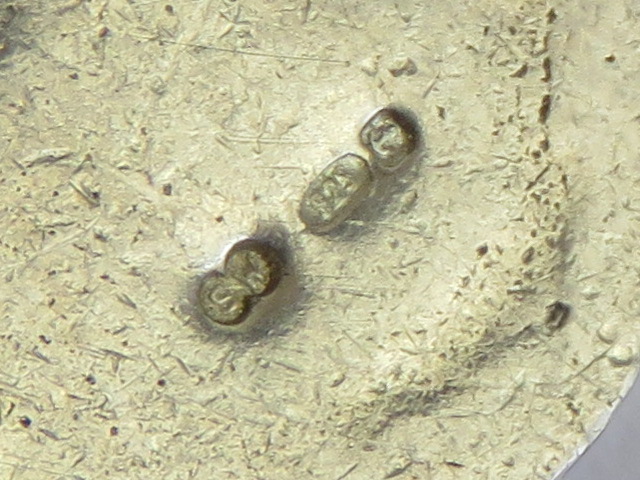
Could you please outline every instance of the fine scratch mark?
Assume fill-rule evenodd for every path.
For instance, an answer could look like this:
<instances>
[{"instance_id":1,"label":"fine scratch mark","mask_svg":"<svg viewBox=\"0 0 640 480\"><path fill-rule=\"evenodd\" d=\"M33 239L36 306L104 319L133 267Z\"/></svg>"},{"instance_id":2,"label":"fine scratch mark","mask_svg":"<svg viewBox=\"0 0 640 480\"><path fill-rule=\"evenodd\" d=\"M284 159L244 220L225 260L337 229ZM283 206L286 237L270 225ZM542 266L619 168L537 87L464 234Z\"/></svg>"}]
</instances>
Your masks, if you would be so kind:
<instances>
[{"instance_id":1,"label":"fine scratch mark","mask_svg":"<svg viewBox=\"0 0 640 480\"><path fill-rule=\"evenodd\" d=\"M70 179L69 182L70 186L94 208L100 206L100 202L98 197L85 186L77 183Z\"/></svg>"},{"instance_id":2,"label":"fine scratch mark","mask_svg":"<svg viewBox=\"0 0 640 480\"><path fill-rule=\"evenodd\" d=\"M62 440L55 432L43 428L39 428L39 431L47 437L53 440L58 441Z\"/></svg>"},{"instance_id":3,"label":"fine scratch mark","mask_svg":"<svg viewBox=\"0 0 640 480\"><path fill-rule=\"evenodd\" d=\"M288 370L297 373L302 373L301 369L295 366L280 361L272 360L272 363Z\"/></svg>"},{"instance_id":4,"label":"fine scratch mark","mask_svg":"<svg viewBox=\"0 0 640 480\"><path fill-rule=\"evenodd\" d=\"M265 52L259 52L206 45L194 43L174 41L163 38L157 38L133 35L137 38L149 41L159 41L161 44L164 43L180 46L209 50L237 55L271 58L283 60L289 60L315 62L341 65L346 67L350 66L350 61L320 57L316 57L301 55L287 55Z\"/></svg>"},{"instance_id":5,"label":"fine scratch mark","mask_svg":"<svg viewBox=\"0 0 640 480\"><path fill-rule=\"evenodd\" d=\"M263 144L272 144L295 145L330 145L330 142L324 142L316 140L291 139L285 138L276 138L257 136L233 135L219 135L215 137L224 142L245 143L250 143L259 142Z\"/></svg>"},{"instance_id":6,"label":"fine scratch mark","mask_svg":"<svg viewBox=\"0 0 640 480\"><path fill-rule=\"evenodd\" d=\"M346 295L350 295L352 296L372 299L376 299L379 297L376 295L356 288L348 287L325 287L323 289L337 292Z\"/></svg>"},{"instance_id":7,"label":"fine scratch mark","mask_svg":"<svg viewBox=\"0 0 640 480\"><path fill-rule=\"evenodd\" d=\"M50 359L38 350L35 346L31 351L30 353L36 358L45 362L49 364L53 363Z\"/></svg>"},{"instance_id":8,"label":"fine scratch mark","mask_svg":"<svg viewBox=\"0 0 640 480\"><path fill-rule=\"evenodd\" d=\"M116 297L120 302L129 307L133 309L137 309L137 304L126 294L121 292L120 294L116 295Z\"/></svg>"},{"instance_id":9,"label":"fine scratch mark","mask_svg":"<svg viewBox=\"0 0 640 480\"><path fill-rule=\"evenodd\" d=\"M119 359L133 360L133 358L117 351L109 349L103 348L102 348L98 350L101 351L106 355L109 355L115 357Z\"/></svg>"},{"instance_id":10,"label":"fine scratch mark","mask_svg":"<svg viewBox=\"0 0 640 480\"><path fill-rule=\"evenodd\" d=\"M408 462L408 463L400 467L396 468L389 473L384 477L385 480L393 478L398 476L402 474L408 470L413 464L413 462Z\"/></svg>"},{"instance_id":11,"label":"fine scratch mark","mask_svg":"<svg viewBox=\"0 0 640 480\"><path fill-rule=\"evenodd\" d=\"M352 473L359 465L359 463L356 463L350 467L347 471L338 477L337 478L336 480L342 480L344 479Z\"/></svg>"},{"instance_id":12,"label":"fine scratch mark","mask_svg":"<svg viewBox=\"0 0 640 480\"><path fill-rule=\"evenodd\" d=\"M423 99L427 97L431 92L439 79L440 73L438 73L427 85L423 93L422 97Z\"/></svg>"},{"instance_id":13,"label":"fine scratch mark","mask_svg":"<svg viewBox=\"0 0 640 480\"><path fill-rule=\"evenodd\" d=\"M59 161L69 158L74 155L73 151L65 149L48 149L37 153L25 162L27 168L31 168L35 166L42 165L49 165L54 164Z\"/></svg>"},{"instance_id":14,"label":"fine scratch mark","mask_svg":"<svg viewBox=\"0 0 640 480\"><path fill-rule=\"evenodd\" d=\"M540 182L540 181L549 170L551 166L551 164L547 164L540 173L536 176L534 180L530 181L525 190L526 191L530 190L533 187Z\"/></svg>"},{"instance_id":15,"label":"fine scratch mark","mask_svg":"<svg viewBox=\"0 0 640 480\"><path fill-rule=\"evenodd\" d=\"M68 236L55 243L51 244L40 250L30 257L27 261L10 265L8 265L8 268L16 267L20 268L19 272L22 273L38 258L63 247L71 243L76 239L86 234L95 226L99 219L98 216L87 224L87 226Z\"/></svg>"}]
</instances>

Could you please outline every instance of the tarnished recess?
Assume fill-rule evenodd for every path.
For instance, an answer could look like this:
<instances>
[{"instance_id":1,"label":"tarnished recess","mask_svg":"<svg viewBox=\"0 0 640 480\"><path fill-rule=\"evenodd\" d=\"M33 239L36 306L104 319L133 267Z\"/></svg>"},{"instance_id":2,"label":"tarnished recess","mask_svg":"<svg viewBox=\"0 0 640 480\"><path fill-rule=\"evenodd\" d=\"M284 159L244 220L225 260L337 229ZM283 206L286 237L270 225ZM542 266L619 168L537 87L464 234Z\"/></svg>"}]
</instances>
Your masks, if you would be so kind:
<instances>
[{"instance_id":1,"label":"tarnished recess","mask_svg":"<svg viewBox=\"0 0 640 480\"><path fill-rule=\"evenodd\" d=\"M387 107L377 110L366 123L360 133L360 141L371 154L371 161L374 167L384 172L390 173L400 168L415 152L419 144L419 128L416 121L407 109L400 109L396 107Z\"/></svg>"},{"instance_id":2,"label":"tarnished recess","mask_svg":"<svg viewBox=\"0 0 640 480\"><path fill-rule=\"evenodd\" d=\"M244 283L237 279L219 272L215 272L203 280L198 295L199 302L204 314L209 321L224 325L235 325L241 323L249 312L249 303L251 292Z\"/></svg>"},{"instance_id":3,"label":"tarnished recess","mask_svg":"<svg viewBox=\"0 0 640 480\"><path fill-rule=\"evenodd\" d=\"M373 180L370 168L365 159L355 154L346 154L333 161L313 179L307 188L302 198L299 211L300 219L312 233L326 233L337 227L350 216L355 209L363 202L371 192Z\"/></svg>"},{"instance_id":4,"label":"tarnished recess","mask_svg":"<svg viewBox=\"0 0 640 480\"><path fill-rule=\"evenodd\" d=\"M284 254L264 239L248 238L235 243L226 254L222 270L214 270L206 275L201 281L198 293L199 306L206 320L216 324L231 326L240 324L245 321L252 311L260 302L260 298L272 293L278 286L282 279L286 262Z\"/></svg>"},{"instance_id":5,"label":"tarnished recess","mask_svg":"<svg viewBox=\"0 0 640 480\"><path fill-rule=\"evenodd\" d=\"M235 244L226 255L225 264L225 274L232 276L243 283L253 296L263 296L272 292L278 285L281 280L285 266L285 260L282 253L265 241L256 239L246 239Z\"/></svg>"}]
</instances>

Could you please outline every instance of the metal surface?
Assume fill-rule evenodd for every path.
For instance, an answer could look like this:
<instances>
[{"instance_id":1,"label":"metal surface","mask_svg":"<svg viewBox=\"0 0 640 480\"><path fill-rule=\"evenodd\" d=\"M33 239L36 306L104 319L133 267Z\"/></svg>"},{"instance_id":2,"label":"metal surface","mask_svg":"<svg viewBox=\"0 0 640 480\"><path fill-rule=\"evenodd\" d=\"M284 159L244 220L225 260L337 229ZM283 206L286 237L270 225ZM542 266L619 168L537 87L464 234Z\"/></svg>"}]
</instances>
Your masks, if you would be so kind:
<instances>
[{"instance_id":1,"label":"metal surface","mask_svg":"<svg viewBox=\"0 0 640 480\"><path fill-rule=\"evenodd\" d=\"M522 1L431 2L297 1L284 0L139 2L121 0L52 2L26 0L0 3L0 298L0 479L299 479L358 480L551 479L591 441L630 384L638 368L638 189L638 4L623 1L590 3ZM203 295L228 316L218 309L208 320L197 298L205 278L230 278L232 295ZM284 261L280 282L270 281L276 263L262 250L233 249L249 239L268 240ZM387 105L410 113L421 135L404 135L403 117L371 123ZM336 177L330 165L346 153L363 160ZM324 202L322 216L303 213L310 198Z\"/></svg>"}]
</instances>

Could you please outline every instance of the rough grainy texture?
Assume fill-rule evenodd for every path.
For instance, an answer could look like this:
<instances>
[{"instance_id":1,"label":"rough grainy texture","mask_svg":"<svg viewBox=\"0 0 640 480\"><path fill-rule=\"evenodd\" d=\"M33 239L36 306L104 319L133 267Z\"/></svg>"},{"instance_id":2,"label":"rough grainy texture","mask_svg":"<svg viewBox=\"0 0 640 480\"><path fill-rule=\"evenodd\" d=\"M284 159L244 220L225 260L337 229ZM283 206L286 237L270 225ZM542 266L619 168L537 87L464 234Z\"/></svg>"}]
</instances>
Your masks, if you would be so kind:
<instances>
[{"instance_id":1,"label":"rough grainy texture","mask_svg":"<svg viewBox=\"0 0 640 480\"><path fill-rule=\"evenodd\" d=\"M638 151L638 89L631 86L639 71L637 5L599 0L584 7L561 1L552 10L544 1L409 2L285 0L138 2L121 0L52 2L20 0L0 3L0 323L0 478L30 479L421 479L550 479L592 435L636 371L638 348ZM372 195L335 234L319 236L306 232L297 215L302 192L330 160L350 150L360 154L357 135L372 110L388 104L407 106L420 121L426 145L410 169L378 180ZM286 231L299 285L292 305L270 310L265 329L231 335L203 328L193 302L199 278L222 263L226 249L237 240L269 228Z\"/></svg>"}]
</instances>

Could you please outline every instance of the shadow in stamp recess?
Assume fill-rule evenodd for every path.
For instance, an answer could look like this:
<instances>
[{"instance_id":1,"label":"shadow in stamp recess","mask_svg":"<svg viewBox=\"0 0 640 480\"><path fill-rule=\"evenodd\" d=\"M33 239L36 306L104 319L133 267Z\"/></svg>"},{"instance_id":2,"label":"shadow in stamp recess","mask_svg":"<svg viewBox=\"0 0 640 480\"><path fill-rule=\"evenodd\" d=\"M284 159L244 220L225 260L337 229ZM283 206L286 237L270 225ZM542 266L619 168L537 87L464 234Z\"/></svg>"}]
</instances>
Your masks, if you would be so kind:
<instances>
[{"instance_id":1,"label":"shadow in stamp recess","mask_svg":"<svg viewBox=\"0 0 640 480\"><path fill-rule=\"evenodd\" d=\"M404 107L391 105L377 110L367 119L359 134L359 141L366 151L368 159L350 152L332 161L310 182L301 199L298 215L309 233L326 236L338 240L349 240L375 229L377 224L390 216L398 207L396 199L404 194L419 175L419 160L425 153L424 135L418 119L413 112Z\"/></svg>"}]
</instances>

